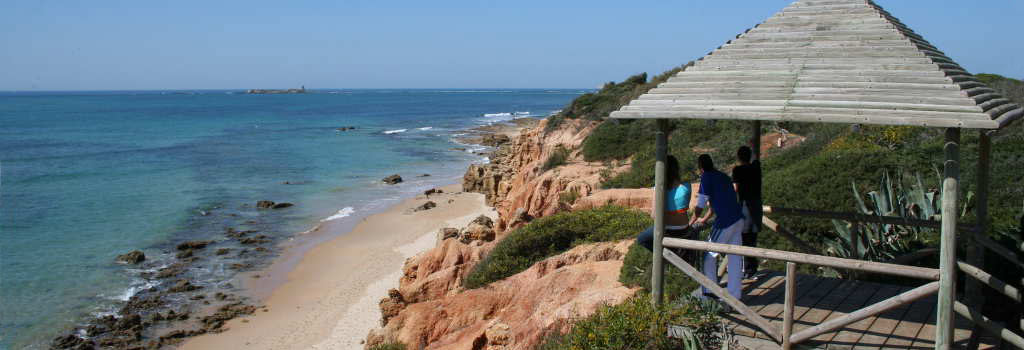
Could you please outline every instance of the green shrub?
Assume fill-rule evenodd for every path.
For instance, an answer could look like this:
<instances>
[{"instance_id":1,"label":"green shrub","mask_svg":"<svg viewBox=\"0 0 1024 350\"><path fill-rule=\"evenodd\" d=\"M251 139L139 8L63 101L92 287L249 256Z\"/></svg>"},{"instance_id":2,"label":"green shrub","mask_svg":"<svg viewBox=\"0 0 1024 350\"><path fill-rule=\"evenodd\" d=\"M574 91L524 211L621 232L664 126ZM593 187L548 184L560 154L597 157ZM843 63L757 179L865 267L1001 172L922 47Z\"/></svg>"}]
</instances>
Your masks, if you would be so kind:
<instances>
[{"instance_id":1,"label":"green shrub","mask_svg":"<svg viewBox=\"0 0 1024 350\"><path fill-rule=\"evenodd\" d=\"M619 281L624 285L630 287L640 287L649 292L651 285L651 272L653 260L653 255L651 251L635 243L630 249L624 259L620 272ZM665 269L663 287L663 291L668 300L675 300L684 298L699 285L677 268L665 261Z\"/></svg>"},{"instance_id":2,"label":"green shrub","mask_svg":"<svg viewBox=\"0 0 1024 350\"><path fill-rule=\"evenodd\" d=\"M575 350L602 349L686 349L719 348L722 340L717 312L717 304L688 299L677 303L668 303L660 307L654 307L650 301L650 295L641 293L616 306L602 306L591 316L575 322L568 333L550 335L537 349L542 350L569 349ZM667 333L669 325L686 327L691 333L683 339L668 338Z\"/></svg>"},{"instance_id":3,"label":"green shrub","mask_svg":"<svg viewBox=\"0 0 1024 350\"><path fill-rule=\"evenodd\" d=\"M379 344L374 346L369 349L371 350L405 350L407 349L406 345L405 345L401 343L382 343L384 344Z\"/></svg>"},{"instance_id":4,"label":"green shrub","mask_svg":"<svg viewBox=\"0 0 1024 350\"><path fill-rule=\"evenodd\" d=\"M567 192L559 193L559 203L569 206L573 205L576 201L576 200L580 198L580 192L575 188Z\"/></svg>"},{"instance_id":5,"label":"green shrub","mask_svg":"<svg viewBox=\"0 0 1024 350\"><path fill-rule=\"evenodd\" d=\"M552 152L547 159L543 165L541 170L545 171L556 168L560 166L565 165L571 152L562 145L558 145Z\"/></svg>"},{"instance_id":6,"label":"green shrub","mask_svg":"<svg viewBox=\"0 0 1024 350\"><path fill-rule=\"evenodd\" d=\"M631 238L651 224L651 220L645 213L632 209L611 205L593 209L561 213L537 219L529 224L512 232L495 247L470 273L463 284L468 288L478 288L525 270L537 262L565 251L577 245L598 242L613 241Z\"/></svg>"}]
</instances>

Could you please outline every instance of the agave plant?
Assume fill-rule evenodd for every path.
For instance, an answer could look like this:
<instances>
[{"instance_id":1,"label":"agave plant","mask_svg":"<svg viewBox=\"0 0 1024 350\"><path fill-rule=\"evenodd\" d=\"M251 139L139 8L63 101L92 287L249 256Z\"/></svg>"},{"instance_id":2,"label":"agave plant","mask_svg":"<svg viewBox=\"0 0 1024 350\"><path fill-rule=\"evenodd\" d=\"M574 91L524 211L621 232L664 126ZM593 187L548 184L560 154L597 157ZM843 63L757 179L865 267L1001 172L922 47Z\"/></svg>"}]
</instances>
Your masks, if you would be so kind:
<instances>
[{"instance_id":1,"label":"agave plant","mask_svg":"<svg viewBox=\"0 0 1024 350\"><path fill-rule=\"evenodd\" d=\"M934 233L935 229L926 227L872 222L853 222L833 220L836 235L835 239L826 239L827 251L830 255L847 258L874 261L886 261L909 252L915 242L921 242L923 233ZM852 190L857 203L857 208L862 214L922 220L940 220L942 215L941 206L942 191L925 188L920 174L916 174L910 186L905 186L903 176L897 176L894 180L886 171L882 176L879 189L868 193L864 197L858 192L856 184L852 182ZM967 213L974 192L967 192L963 208L957 214L961 217Z\"/></svg>"}]
</instances>

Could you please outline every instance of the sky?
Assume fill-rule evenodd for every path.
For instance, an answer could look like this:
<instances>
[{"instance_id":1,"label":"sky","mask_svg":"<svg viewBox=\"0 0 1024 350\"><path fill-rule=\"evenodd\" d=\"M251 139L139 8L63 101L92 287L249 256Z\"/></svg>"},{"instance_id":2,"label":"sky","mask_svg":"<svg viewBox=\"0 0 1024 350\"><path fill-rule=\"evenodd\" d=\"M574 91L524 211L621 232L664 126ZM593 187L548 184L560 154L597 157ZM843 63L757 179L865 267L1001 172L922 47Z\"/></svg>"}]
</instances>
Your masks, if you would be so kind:
<instances>
[{"instance_id":1,"label":"sky","mask_svg":"<svg viewBox=\"0 0 1024 350\"><path fill-rule=\"evenodd\" d=\"M579 1L569 0L470 1L335 1L319 0L273 1L1 0L0 5L0 90L145 90L178 89L319 88L595 88L608 81L618 81L638 72L659 73L700 57L788 5L792 1L772 0ZM1024 0L961 1L875 0L880 5L973 73L993 73L1024 79L1024 42L1021 35Z\"/></svg>"}]
</instances>

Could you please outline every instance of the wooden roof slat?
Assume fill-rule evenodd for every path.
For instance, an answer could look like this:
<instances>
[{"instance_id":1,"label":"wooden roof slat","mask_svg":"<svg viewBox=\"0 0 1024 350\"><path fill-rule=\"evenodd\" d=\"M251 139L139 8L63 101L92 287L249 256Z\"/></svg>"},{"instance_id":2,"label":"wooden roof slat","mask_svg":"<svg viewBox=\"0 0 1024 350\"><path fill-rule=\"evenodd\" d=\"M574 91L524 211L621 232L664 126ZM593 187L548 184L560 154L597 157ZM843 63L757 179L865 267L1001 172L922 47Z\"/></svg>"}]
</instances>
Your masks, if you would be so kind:
<instances>
[{"instance_id":1,"label":"wooden roof slat","mask_svg":"<svg viewBox=\"0 0 1024 350\"><path fill-rule=\"evenodd\" d=\"M824 94L801 94L799 95L790 95L790 99L805 100L842 101L875 101L899 103L944 105L967 106L974 106L964 99L958 98L952 98L934 97L926 95L912 96L889 96L867 95L843 94L838 95ZM707 101L691 99L682 99L672 98L676 95L661 95L669 98L655 99L639 99L632 102L636 105L652 105L675 104L683 105L707 103ZM767 99L718 99L715 103L753 103L767 101L772 101ZM986 111L1005 106L1014 106L1010 103L1006 103L1001 106L986 108L981 108ZM784 104L789 99L778 99L773 101L779 101Z\"/></svg>"},{"instance_id":2,"label":"wooden roof slat","mask_svg":"<svg viewBox=\"0 0 1024 350\"><path fill-rule=\"evenodd\" d=\"M1024 116L1024 109L985 86L954 61L889 13L869 0L801 0L790 5L758 25L730 40L692 65L612 114L612 118L676 118L799 121L996 129Z\"/></svg>"}]
</instances>

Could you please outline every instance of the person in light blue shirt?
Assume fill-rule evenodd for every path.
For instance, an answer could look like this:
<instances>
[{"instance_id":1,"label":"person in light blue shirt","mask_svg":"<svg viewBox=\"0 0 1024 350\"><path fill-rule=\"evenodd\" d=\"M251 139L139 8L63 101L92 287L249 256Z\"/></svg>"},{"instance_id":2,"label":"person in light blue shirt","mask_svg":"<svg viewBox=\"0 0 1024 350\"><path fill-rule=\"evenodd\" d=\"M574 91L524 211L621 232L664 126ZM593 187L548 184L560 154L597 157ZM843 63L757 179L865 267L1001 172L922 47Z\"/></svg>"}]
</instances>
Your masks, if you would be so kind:
<instances>
[{"instance_id":1,"label":"person in light blue shirt","mask_svg":"<svg viewBox=\"0 0 1024 350\"><path fill-rule=\"evenodd\" d=\"M680 167L677 159L673 156L669 155L666 161L667 188L665 200L665 237L680 237L684 235L687 227L691 193L689 184L682 182L680 175ZM649 250L653 250L653 235L654 227L652 226L639 234L636 241L642 246Z\"/></svg>"},{"instance_id":2,"label":"person in light blue shirt","mask_svg":"<svg viewBox=\"0 0 1024 350\"><path fill-rule=\"evenodd\" d=\"M697 158L698 171L701 175L696 206L690 225L704 225L713 213L716 217L709 238L709 242L742 245L742 233L744 222L744 217L733 186L731 177L716 169L712 159L709 154L702 154ZM740 255L728 255L728 292L737 299L742 298L742 286L741 282L743 261ZM713 281L717 281L717 252L706 252L704 258L703 269L706 276ZM704 297L714 296L706 289L702 288Z\"/></svg>"}]
</instances>

